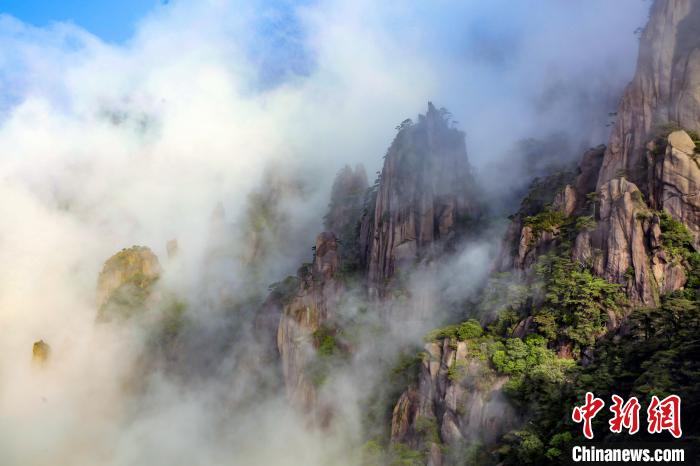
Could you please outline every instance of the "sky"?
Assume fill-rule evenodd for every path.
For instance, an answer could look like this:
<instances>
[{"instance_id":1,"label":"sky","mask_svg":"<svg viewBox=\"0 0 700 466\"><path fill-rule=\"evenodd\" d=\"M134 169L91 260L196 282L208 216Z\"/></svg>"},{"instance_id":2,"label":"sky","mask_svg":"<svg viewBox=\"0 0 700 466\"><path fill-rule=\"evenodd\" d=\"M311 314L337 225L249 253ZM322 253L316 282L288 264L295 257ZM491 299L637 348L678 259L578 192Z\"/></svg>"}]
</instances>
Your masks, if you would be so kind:
<instances>
[{"instance_id":1,"label":"sky","mask_svg":"<svg viewBox=\"0 0 700 466\"><path fill-rule=\"evenodd\" d=\"M0 13L8 14L30 24L44 28L54 22L71 22L87 30L108 42L119 43L128 39L134 32L136 24L141 17L154 8L167 2L167 0L121 0L117 1L103 0L1 0L0 5Z\"/></svg>"}]
</instances>

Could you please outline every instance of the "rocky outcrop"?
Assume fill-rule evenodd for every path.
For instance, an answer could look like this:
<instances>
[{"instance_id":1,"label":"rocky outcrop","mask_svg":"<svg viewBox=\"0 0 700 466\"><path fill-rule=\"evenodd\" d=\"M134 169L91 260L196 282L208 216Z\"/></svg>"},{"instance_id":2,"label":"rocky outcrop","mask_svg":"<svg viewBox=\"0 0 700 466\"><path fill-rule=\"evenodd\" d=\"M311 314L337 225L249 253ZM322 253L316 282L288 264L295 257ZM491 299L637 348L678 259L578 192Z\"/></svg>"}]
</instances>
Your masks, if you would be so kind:
<instances>
[{"instance_id":1,"label":"rocky outcrop","mask_svg":"<svg viewBox=\"0 0 700 466\"><path fill-rule=\"evenodd\" d=\"M576 228L572 241L571 255L573 259L587 265L598 275L611 282L623 285L632 305L657 305L660 295L683 288L686 278L684 268L667 255L661 244L658 211L665 210L675 219L684 223L694 235L697 245L700 209L698 191L700 172L694 152L695 144L685 132L679 131L671 134L668 138L659 138L648 145L646 156L653 161L649 174L650 196L647 200L637 185L625 177L613 178L596 191L583 194L592 187L590 173L595 164L590 162L595 153L589 151L580 166L579 174L574 182L559 189L549 208L562 214L564 223L568 218L569 228ZM517 269L524 272L530 269L539 256L551 250L561 240L558 226L537 232L523 221L523 215L518 213L509 228L499 266L501 270ZM580 224L574 220L587 220Z\"/></svg>"},{"instance_id":2,"label":"rocky outcrop","mask_svg":"<svg viewBox=\"0 0 700 466\"><path fill-rule=\"evenodd\" d=\"M314 338L315 334L330 317L343 288L335 276L340 264L337 239L332 232L323 232L317 238L313 263L301 267L298 272L299 285L293 296L284 307L277 333L277 345L280 356L287 395L293 405L305 412L311 412L318 407L316 386L309 368L316 356L317 343Z\"/></svg>"},{"instance_id":3,"label":"rocky outcrop","mask_svg":"<svg viewBox=\"0 0 700 466\"><path fill-rule=\"evenodd\" d=\"M553 174L543 178L536 178L531 184L526 197L522 200L519 211L514 214L504 236L501 248L501 252L495 264L495 270L502 272L514 270L521 272L529 269L536 261L538 256L549 251L560 233L558 224L546 229L534 229L528 222L528 218L549 209L561 212L564 216L569 215L578 209L581 201L586 196L577 189L573 189L574 181L581 178L585 172L580 167L577 179L575 173L566 171ZM597 153L601 153L600 149L588 151L589 157L585 157L582 166Z\"/></svg>"},{"instance_id":4,"label":"rocky outcrop","mask_svg":"<svg viewBox=\"0 0 700 466\"><path fill-rule=\"evenodd\" d=\"M637 186L623 178L616 178L603 185L599 192L599 212L596 227L591 231L583 231L577 237L572 253L573 257L590 265L596 273L611 282L621 284L626 286L628 296L633 303L642 304L655 304L659 300L655 282L650 270L649 258L652 254L648 247L651 223L647 217L648 209Z\"/></svg>"},{"instance_id":5,"label":"rocky outcrop","mask_svg":"<svg viewBox=\"0 0 700 466\"><path fill-rule=\"evenodd\" d=\"M151 287L158 279L162 271L157 257L149 248L141 246L133 246L116 254L106 261L98 278L97 291L97 297L98 319L109 319L115 317L128 317L142 307L151 292Z\"/></svg>"},{"instance_id":6,"label":"rocky outcrop","mask_svg":"<svg viewBox=\"0 0 700 466\"><path fill-rule=\"evenodd\" d=\"M45 364L48 360L51 352L51 348L47 343L42 340L34 342L32 349L32 359L34 363L39 364Z\"/></svg>"},{"instance_id":7,"label":"rocky outcrop","mask_svg":"<svg viewBox=\"0 0 700 466\"><path fill-rule=\"evenodd\" d=\"M515 426L517 422L515 413L504 397L501 390L507 378L497 376L485 367L483 361L469 351L468 342L447 338L440 341L427 343L419 369L417 382L402 393L393 410L391 432L391 442L405 444L412 448L433 452L436 448L445 446L457 451L466 444L475 442L486 444L496 441L502 434ZM442 458L431 458L434 464L441 464Z\"/></svg>"},{"instance_id":8,"label":"rocky outcrop","mask_svg":"<svg viewBox=\"0 0 700 466\"><path fill-rule=\"evenodd\" d=\"M675 131L668 136L665 146L663 141L654 141L648 145L647 157L651 159L650 180L650 187L652 207L657 210L666 210L675 219L682 222L689 229L695 240L695 249L700 251L700 155L695 143L685 131Z\"/></svg>"},{"instance_id":9,"label":"rocky outcrop","mask_svg":"<svg viewBox=\"0 0 700 466\"><path fill-rule=\"evenodd\" d=\"M363 262L367 265L370 296L381 296L397 270L437 252L453 238L462 225L477 214L475 182L468 162L463 132L451 127L444 110L439 111L430 102L426 116L421 115L418 123L414 124L409 120L404 122L386 155L378 186L367 207L361 227L361 248L366 256Z\"/></svg>"},{"instance_id":10,"label":"rocky outcrop","mask_svg":"<svg viewBox=\"0 0 700 466\"><path fill-rule=\"evenodd\" d=\"M595 228L580 232L576 237L572 254L573 258L591 265L596 273L610 281L624 285L632 304L645 305L658 305L659 296L683 288L687 279L684 267L669 257L662 247L658 211L664 210L687 227L694 236L696 249L700 249L700 166L697 158L695 143L685 131L675 131L664 137L658 137L646 145L645 154L649 168L645 181L649 194L646 199L639 187L625 177L615 178L602 185L595 195L593 213L597 222Z\"/></svg>"},{"instance_id":11,"label":"rocky outcrop","mask_svg":"<svg viewBox=\"0 0 700 466\"><path fill-rule=\"evenodd\" d=\"M618 109L617 118L606 152L604 162L598 178L598 189L602 187L611 180L623 175L641 187L646 175L645 146L659 128L671 124L696 132L700 130L700 36L697 32L700 27L700 3L694 0L660 0L653 3L649 21L641 36L636 74L624 93Z\"/></svg>"},{"instance_id":12,"label":"rocky outcrop","mask_svg":"<svg viewBox=\"0 0 700 466\"><path fill-rule=\"evenodd\" d=\"M557 192L554 198L553 205L552 204L553 209L561 212L567 217L572 215L576 210L578 198L577 192L571 185L566 185L563 189Z\"/></svg>"},{"instance_id":13,"label":"rocky outcrop","mask_svg":"<svg viewBox=\"0 0 700 466\"><path fill-rule=\"evenodd\" d=\"M669 129L679 126L693 131L700 129L700 34L700 4L689 0L657 0L652 7L650 19L642 35L636 74L624 93L619 108L616 123L606 149L596 148L583 155L576 180L560 189L550 206L571 220L586 220L577 224L576 234L570 238L573 258L588 265L600 276L624 286L633 305L658 305L659 295L683 287L685 279L684 269L667 256L661 247L657 212L663 210L685 225L693 234L696 249L700 249L700 165L697 144L687 131ZM524 222L520 213L509 228L499 266L499 270L527 270L537 257L559 238L546 232L535 235Z\"/></svg>"}]
</instances>

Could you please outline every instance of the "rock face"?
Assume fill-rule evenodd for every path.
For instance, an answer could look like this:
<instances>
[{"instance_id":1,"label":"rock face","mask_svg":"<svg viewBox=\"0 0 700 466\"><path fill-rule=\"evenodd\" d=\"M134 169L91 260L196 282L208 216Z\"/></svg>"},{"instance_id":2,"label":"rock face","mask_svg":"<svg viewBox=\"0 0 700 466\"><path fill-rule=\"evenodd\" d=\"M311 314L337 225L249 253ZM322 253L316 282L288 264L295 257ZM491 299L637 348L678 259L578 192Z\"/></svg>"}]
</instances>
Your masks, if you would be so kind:
<instances>
[{"instance_id":1,"label":"rock face","mask_svg":"<svg viewBox=\"0 0 700 466\"><path fill-rule=\"evenodd\" d=\"M572 172L561 172L547 177L534 179L526 197L522 202L519 211L512 216L512 220L505 234L500 255L496 262L495 267L496 271L508 271L512 270L523 271L529 269L534 263L539 255L543 254L550 250L555 239L559 237L559 227L541 231L536 231L526 222L528 217L535 215L550 207L556 211L560 211L564 213L576 211L581 203L581 199L585 199L585 193L581 195L581 190L571 188L577 178ZM586 164L595 166L595 162L590 162L598 153L601 157L603 151L599 148L588 152L579 170L579 178L585 175L584 169L589 170Z\"/></svg>"},{"instance_id":2,"label":"rock face","mask_svg":"<svg viewBox=\"0 0 700 466\"><path fill-rule=\"evenodd\" d=\"M696 250L700 250L700 156L697 152L696 144L685 131L675 131L668 136L668 141L664 152L662 147L655 147L657 142L653 143L647 157L654 159L650 171L650 187L652 207L658 210L664 209L670 213L673 217L686 225L694 237Z\"/></svg>"},{"instance_id":3,"label":"rock face","mask_svg":"<svg viewBox=\"0 0 700 466\"><path fill-rule=\"evenodd\" d=\"M700 27L700 4L694 0L660 0L653 3L649 21L641 36L636 75L626 89L618 109L617 120L610 139L598 180L598 189L623 173L639 186L645 181L646 173L645 147L657 129L669 124L697 132L700 128L700 36L697 32Z\"/></svg>"},{"instance_id":4,"label":"rock face","mask_svg":"<svg viewBox=\"0 0 700 466\"><path fill-rule=\"evenodd\" d=\"M287 394L292 403L303 411L328 414L319 399L315 369L319 359L320 334L329 330L338 307L338 301L345 290L339 277L343 274L355 274L365 280L370 296L381 298L391 279L401 266L436 255L456 238L462 224L477 213L473 194L474 182L467 158L463 133L451 127L445 110L440 111L429 103L428 111L416 125L407 120L399 127L399 131L387 154L380 180L369 190L364 167L345 167L337 174L332 190L329 210L324 219L327 231L319 235L316 241L314 262L300 268L290 293L280 292L269 298L258 315L257 324L264 328L274 321L275 309L282 307L277 330L277 343ZM281 290L291 283L279 283L274 288Z\"/></svg>"},{"instance_id":5,"label":"rock face","mask_svg":"<svg viewBox=\"0 0 700 466\"><path fill-rule=\"evenodd\" d=\"M658 299L658 294L655 289L655 283L651 275L648 258L651 254L648 245L651 223L646 217L647 207L637 186L623 178L616 178L603 185L600 190L600 204L597 224L594 230L581 232L577 237L573 253L575 258L591 265L596 274L605 278L609 281L626 285L628 296L633 303L646 304L654 304Z\"/></svg>"},{"instance_id":6,"label":"rock face","mask_svg":"<svg viewBox=\"0 0 700 466\"><path fill-rule=\"evenodd\" d=\"M418 382L403 392L393 410L391 432L391 442L405 444L414 449L425 447L421 442L436 440L428 447L431 452L442 442L447 448L464 445L465 441L472 442L491 443L516 425L516 414L505 399L501 389L507 378L487 376L488 371L482 371L483 362L469 353L467 343L448 338L441 341L425 344L425 352L419 370ZM431 458L432 464L442 464L443 457Z\"/></svg>"},{"instance_id":7,"label":"rock face","mask_svg":"<svg viewBox=\"0 0 700 466\"><path fill-rule=\"evenodd\" d=\"M114 317L127 317L143 305L150 293L150 287L160 277L161 269L157 256L148 248L141 246L134 246L128 249L124 249L107 260L98 278L97 295L98 319L108 319Z\"/></svg>"},{"instance_id":8,"label":"rock face","mask_svg":"<svg viewBox=\"0 0 700 466\"><path fill-rule=\"evenodd\" d=\"M340 264L338 246L335 235L330 232L324 232L317 237L315 258L312 264L302 266L298 272L299 285L294 295L284 307L277 332L277 342L287 394L292 404L306 412L311 412L318 407L316 386L309 370L310 366L316 355L316 344L314 335L329 318L343 288L341 283L335 279L335 275Z\"/></svg>"},{"instance_id":9,"label":"rock face","mask_svg":"<svg viewBox=\"0 0 700 466\"><path fill-rule=\"evenodd\" d=\"M399 269L436 252L453 238L459 227L477 214L474 179L468 162L463 133L450 127L445 111L439 111L430 102L425 116L420 116L418 123L414 124L408 120L403 123L387 154L376 191L370 198L361 227L360 247L365 256L364 262L367 266L370 295L382 297L389 281Z\"/></svg>"},{"instance_id":10,"label":"rock face","mask_svg":"<svg viewBox=\"0 0 700 466\"><path fill-rule=\"evenodd\" d=\"M617 121L607 147L593 149L584 155L576 179L561 186L550 205L551 209L561 212L564 218L572 221L588 215L587 225L577 229L572 240L572 258L588 265L599 275L612 282L623 285L633 305L657 305L660 294L682 288L686 280L684 270L668 258L661 248L658 211L664 210L687 227L693 235L696 249L700 249L700 162L698 158L698 144L687 131L671 129L681 127L694 131L700 129L700 31L700 3L687 0L659 0L654 3L649 22L642 36L636 74L626 90L619 106ZM499 269L527 270L541 254L559 241L555 230L535 234L523 221L523 215L518 215L508 230Z\"/></svg>"},{"instance_id":11,"label":"rock face","mask_svg":"<svg viewBox=\"0 0 700 466\"><path fill-rule=\"evenodd\" d=\"M599 200L598 224L594 231L580 233L576 239L573 254L576 259L590 261L596 272L610 281L623 284L633 304L658 305L658 295L681 288L686 282L682 267L674 266L660 247L659 219L654 212L664 210L687 227L694 236L696 249L700 249L700 169L695 142L686 131L668 129L677 126L694 131L700 130L700 34L700 3L689 0L658 0L652 7L650 19L642 35L636 74L626 90L619 107L617 121L611 136L598 177L596 196Z\"/></svg>"}]
</instances>

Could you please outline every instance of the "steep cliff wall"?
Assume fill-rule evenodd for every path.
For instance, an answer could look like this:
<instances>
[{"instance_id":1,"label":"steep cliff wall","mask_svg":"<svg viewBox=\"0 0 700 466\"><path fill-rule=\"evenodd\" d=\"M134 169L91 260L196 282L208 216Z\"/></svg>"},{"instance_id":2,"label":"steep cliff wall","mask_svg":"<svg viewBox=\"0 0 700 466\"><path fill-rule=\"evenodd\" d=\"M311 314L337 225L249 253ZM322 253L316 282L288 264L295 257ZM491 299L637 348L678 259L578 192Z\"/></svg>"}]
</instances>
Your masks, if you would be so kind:
<instances>
[{"instance_id":1,"label":"steep cliff wall","mask_svg":"<svg viewBox=\"0 0 700 466\"><path fill-rule=\"evenodd\" d=\"M683 269L664 252L660 242L659 212L665 211L688 228L693 235L696 249L700 249L700 176L696 132L700 125L700 36L691 32L700 30L700 3L682 0L662 0L654 3L649 22L642 35L637 70L621 101L615 126L600 161L600 149L589 151L582 160L575 181L555 186L558 193L537 215L544 220L543 210L557 211L550 226L535 233L524 217L530 213L517 215L507 234L499 268L525 270L532 266L538 256L564 241L572 242L572 257L589 266L601 277L624 286L633 305L658 305L660 295L682 288L685 283ZM560 237L561 229L568 224L568 238Z\"/></svg>"},{"instance_id":2,"label":"steep cliff wall","mask_svg":"<svg viewBox=\"0 0 700 466\"><path fill-rule=\"evenodd\" d=\"M311 371L313 362L317 356L319 347L323 342L318 338L323 325L332 316L335 305L343 290L343 285L335 277L340 264L338 246L335 235L330 232L324 232L317 236L314 263L300 267L297 275L299 283L297 287L288 298L283 310L277 333L277 346L279 351L287 395L293 404L306 412L313 412L318 407L317 400L316 382Z\"/></svg>"},{"instance_id":3,"label":"steep cliff wall","mask_svg":"<svg viewBox=\"0 0 700 466\"><path fill-rule=\"evenodd\" d=\"M402 393L393 410L391 429L391 442L406 445L415 450L425 450L428 464L434 466L442 465L445 460L445 452L452 456L450 464L464 454L463 448L470 443L493 443L504 433L517 425L517 415L503 395L502 388L508 378L496 374L481 357L479 345L471 341L460 341L456 338L445 338L441 340L426 343L420 364L416 383Z\"/></svg>"},{"instance_id":4,"label":"steep cliff wall","mask_svg":"<svg viewBox=\"0 0 700 466\"><path fill-rule=\"evenodd\" d=\"M430 103L427 113L419 117L418 123L404 122L386 155L376 192L370 199L361 228L361 250L365 251L370 295L381 296L398 269L405 268L430 255L438 253L455 235L458 229L478 213L475 182L468 161L463 133L451 127L445 111L439 111Z\"/></svg>"},{"instance_id":5,"label":"steep cliff wall","mask_svg":"<svg viewBox=\"0 0 700 466\"><path fill-rule=\"evenodd\" d=\"M698 29L700 22L700 4L693 0L663 0L654 2L648 23L641 36L637 69L633 79L626 89L618 109L617 119L605 154L605 158L598 180L598 188L624 173L633 182L641 186L646 180L645 146L654 134L671 125L698 132L700 128L700 35Z\"/></svg>"}]
</instances>

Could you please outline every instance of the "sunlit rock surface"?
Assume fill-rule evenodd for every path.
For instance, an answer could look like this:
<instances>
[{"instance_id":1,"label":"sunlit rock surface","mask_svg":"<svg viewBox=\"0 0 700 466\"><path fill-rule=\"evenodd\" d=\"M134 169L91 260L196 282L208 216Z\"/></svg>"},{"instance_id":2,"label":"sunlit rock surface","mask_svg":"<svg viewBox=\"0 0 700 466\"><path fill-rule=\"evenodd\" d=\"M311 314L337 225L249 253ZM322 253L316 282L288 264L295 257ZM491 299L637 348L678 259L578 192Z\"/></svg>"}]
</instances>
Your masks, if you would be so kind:
<instances>
[{"instance_id":1,"label":"sunlit rock surface","mask_svg":"<svg viewBox=\"0 0 700 466\"><path fill-rule=\"evenodd\" d=\"M107 260L98 278L97 291L97 297L98 319L102 320L118 317L128 317L142 308L151 293L151 286L157 281L161 274L161 267L157 257L149 248L141 246L134 246L119 252Z\"/></svg>"}]
</instances>

